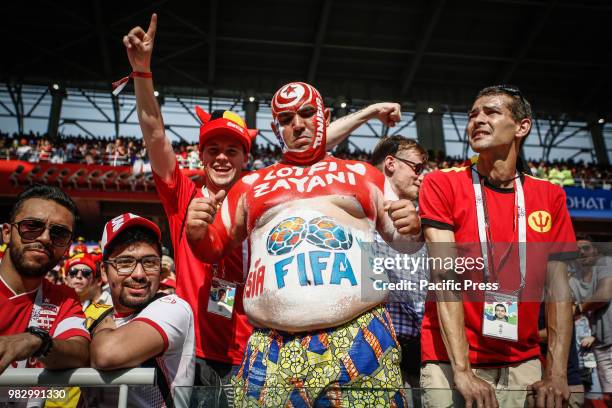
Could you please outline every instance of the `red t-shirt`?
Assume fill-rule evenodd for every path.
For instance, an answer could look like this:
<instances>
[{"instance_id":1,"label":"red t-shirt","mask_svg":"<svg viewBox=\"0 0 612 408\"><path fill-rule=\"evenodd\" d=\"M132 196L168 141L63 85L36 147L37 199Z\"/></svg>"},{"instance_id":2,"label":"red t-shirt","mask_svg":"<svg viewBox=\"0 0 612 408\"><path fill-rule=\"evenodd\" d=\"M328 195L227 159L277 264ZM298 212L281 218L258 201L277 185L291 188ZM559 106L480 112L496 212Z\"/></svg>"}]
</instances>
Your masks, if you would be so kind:
<instances>
[{"instance_id":1,"label":"red t-shirt","mask_svg":"<svg viewBox=\"0 0 612 408\"><path fill-rule=\"evenodd\" d=\"M252 330L245 314L242 301L247 261L247 252L238 247L217 265L205 264L198 260L189 247L185 233L185 220L188 206L192 198L203 197L202 190L197 188L193 181L181 172L177 162L171 183L166 183L153 172L158 193L168 219L174 251L176 278L176 294L188 302L194 313L196 345L196 356L236 365L241 363L245 347ZM224 280L237 283L234 308L231 319L207 311L213 276L213 268L217 270L217 276Z\"/></svg>"},{"instance_id":2,"label":"red t-shirt","mask_svg":"<svg viewBox=\"0 0 612 408\"><path fill-rule=\"evenodd\" d=\"M0 332L0 336L24 333L28 327L34 326L49 332L54 339L64 340L69 338L78 336L90 339L89 333L85 327L85 316L82 310L81 304L74 290L64 285L55 285L43 279L40 287L32 291L18 295L0 278ZM24 362L26 367L33 367L40 366L35 358ZM37 316L32 320L33 310ZM13 366L17 367L17 363L13 362Z\"/></svg>"},{"instance_id":3,"label":"red t-shirt","mask_svg":"<svg viewBox=\"0 0 612 408\"><path fill-rule=\"evenodd\" d=\"M576 256L575 236L566 205L565 193L561 188L546 181L526 175L521 177L525 197L527 244L527 258L526 284L519 297L518 312L518 341L509 341L483 336L482 331L484 305L482 301L475 301L478 296L471 294L471 301L464 301L465 329L469 347L470 364L484 366L508 365L540 356L538 329L538 320L540 301L545 283L548 259L570 259ZM456 243L470 244L462 246L464 256L481 257L475 199L470 167L458 167L430 173L425 177L420 192L419 208L422 224L453 231ZM517 247L505 243L517 243L515 189L501 189L485 184L482 190L486 202L492 242L496 243L492 249L494 266L487 281L500 283L500 291L512 292L520 287L519 257ZM422 361L450 361L440 332L436 303L431 301L426 303L426 310L422 325ZM481 272L466 272L464 278L480 282L485 281ZM517 273L495 273L501 270Z\"/></svg>"}]
</instances>

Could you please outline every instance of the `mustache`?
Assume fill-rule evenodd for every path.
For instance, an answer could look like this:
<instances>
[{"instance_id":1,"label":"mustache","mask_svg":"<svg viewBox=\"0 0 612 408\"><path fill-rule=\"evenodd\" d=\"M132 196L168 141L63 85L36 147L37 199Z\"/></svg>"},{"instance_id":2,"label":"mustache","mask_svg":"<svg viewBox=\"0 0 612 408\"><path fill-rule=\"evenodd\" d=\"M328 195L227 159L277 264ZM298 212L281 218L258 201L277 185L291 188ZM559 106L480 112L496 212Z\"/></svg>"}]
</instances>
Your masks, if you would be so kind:
<instances>
[{"instance_id":1,"label":"mustache","mask_svg":"<svg viewBox=\"0 0 612 408\"><path fill-rule=\"evenodd\" d=\"M132 279L123 282L123 286L126 287L141 289L142 288L148 288L151 286L151 282L148 280L144 279L141 281L139 281Z\"/></svg>"},{"instance_id":2,"label":"mustache","mask_svg":"<svg viewBox=\"0 0 612 408\"><path fill-rule=\"evenodd\" d=\"M43 251L49 255L49 256L53 253L52 248L50 248L46 246L39 242L32 242L34 243L24 244L22 249L27 250L36 250Z\"/></svg>"}]
</instances>

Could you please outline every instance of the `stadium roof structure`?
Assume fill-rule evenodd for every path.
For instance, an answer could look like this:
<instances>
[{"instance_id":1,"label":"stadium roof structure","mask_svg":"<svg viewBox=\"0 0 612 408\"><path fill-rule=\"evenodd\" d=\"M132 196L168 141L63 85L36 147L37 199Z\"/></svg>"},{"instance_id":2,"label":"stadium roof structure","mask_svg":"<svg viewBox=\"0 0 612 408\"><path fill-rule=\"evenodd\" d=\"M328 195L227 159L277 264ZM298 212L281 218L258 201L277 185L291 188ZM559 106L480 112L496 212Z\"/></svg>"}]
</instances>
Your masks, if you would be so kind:
<instances>
[{"instance_id":1,"label":"stadium roof structure","mask_svg":"<svg viewBox=\"0 0 612 408\"><path fill-rule=\"evenodd\" d=\"M460 1L431 0L407 1L384 0L250 1L95 1L37 2L11 1L2 3L3 56L0 62L0 80L9 83L49 84L56 81L64 85L109 90L111 82L125 76L130 69L121 39L135 24L147 28L151 12L158 12L159 20L152 68L157 88L169 93L208 96L253 97L266 101L282 83L294 80L310 81L332 100L342 98L357 106L371 101L388 100L400 101L407 107L446 105L456 110L466 109L477 91L484 86L499 83L511 83L520 87L540 114L566 114L573 118L612 117L612 55L609 43L612 38L612 4L606 0L482 0Z\"/></svg>"}]
</instances>

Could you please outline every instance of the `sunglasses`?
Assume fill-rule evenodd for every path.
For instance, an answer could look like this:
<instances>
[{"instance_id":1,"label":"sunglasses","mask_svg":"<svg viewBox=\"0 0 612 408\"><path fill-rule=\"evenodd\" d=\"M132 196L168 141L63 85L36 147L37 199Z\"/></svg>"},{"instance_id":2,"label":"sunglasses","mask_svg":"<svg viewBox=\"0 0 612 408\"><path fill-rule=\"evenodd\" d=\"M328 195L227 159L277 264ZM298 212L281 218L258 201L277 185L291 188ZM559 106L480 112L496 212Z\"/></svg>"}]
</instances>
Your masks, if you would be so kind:
<instances>
[{"instance_id":1,"label":"sunglasses","mask_svg":"<svg viewBox=\"0 0 612 408\"><path fill-rule=\"evenodd\" d=\"M409 166L414 172L417 175L419 175L424 171L425 167L425 163L416 163L406 159L401 158L396 156L391 156Z\"/></svg>"},{"instance_id":2,"label":"sunglasses","mask_svg":"<svg viewBox=\"0 0 612 408\"><path fill-rule=\"evenodd\" d=\"M68 271L68 274L70 278L75 278L79 273L79 271L84 279L88 279L92 274L92 271L88 269L72 269Z\"/></svg>"},{"instance_id":3,"label":"sunglasses","mask_svg":"<svg viewBox=\"0 0 612 408\"><path fill-rule=\"evenodd\" d=\"M72 240L73 232L64 226L53 224L47 225L44 221L33 219L26 219L10 224L12 227L16 227L21 238L28 241L32 241L42 235L46 229L48 229L50 238L53 245L57 247L67 247Z\"/></svg>"}]
</instances>

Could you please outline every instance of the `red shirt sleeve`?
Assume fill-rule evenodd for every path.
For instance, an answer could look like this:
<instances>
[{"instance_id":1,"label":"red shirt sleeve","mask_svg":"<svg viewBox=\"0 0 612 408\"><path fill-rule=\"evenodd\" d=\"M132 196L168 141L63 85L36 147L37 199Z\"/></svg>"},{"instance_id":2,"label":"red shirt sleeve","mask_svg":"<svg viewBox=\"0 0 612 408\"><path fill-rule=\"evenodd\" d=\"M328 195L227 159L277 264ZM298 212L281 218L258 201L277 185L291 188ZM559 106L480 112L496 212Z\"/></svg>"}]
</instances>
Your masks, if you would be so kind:
<instances>
[{"instance_id":1,"label":"red shirt sleeve","mask_svg":"<svg viewBox=\"0 0 612 408\"><path fill-rule=\"evenodd\" d=\"M422 224L431 226L435 228L447 230L454 230L453 210L454 204L454 196L450 178L447 173L440 171L435 171L425 176L419 192L419 211Z\"/></svg>"},{"instance_id":2,"label":"red shirt sleeve","mask_svg":"<svg viewBox=\"0 0 612 408\"><path fill-rule=\"evenodd\" d=\"M557 260L564 261L578 258L578 251L576 243L575 234L569 213L566 204L566 194L564 190L557 186L553 186L551 198L552 208L553 209L551 231L551 246L549 260Z\"/></svg>"},{"instance_id":3,"label":"red shirt sleeve","mask_svg":"<svg viewBox=\"0 0 612 408\"><path fill-rule=\"evenodd\" d=\"M81 336L90 341L90 335L85 326L85 316L82 310L81 304L74 291L66 287L59 286L52 290L61 291L64 298L59 309L55 324L50 333L53 338L63 340L73 337Z\"/></svg>"},{"instance_id":4,"label":"red shirt sleeve","mask_svg":"<svg viewBox=\"0 0 612 408\"><path fill-rule=\"evenodd\" d=\"M160 177L153 171L153 177L157 189L158 195L168 217L178 217L182 220L185 216L190 202L195 195L196 191L196 187L192 180L183 174L180 170L177 162L172 176L172 180L168 183Z\"/></svg>"}]
</instances>

